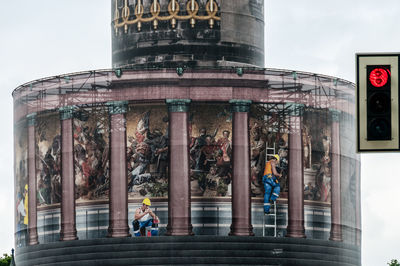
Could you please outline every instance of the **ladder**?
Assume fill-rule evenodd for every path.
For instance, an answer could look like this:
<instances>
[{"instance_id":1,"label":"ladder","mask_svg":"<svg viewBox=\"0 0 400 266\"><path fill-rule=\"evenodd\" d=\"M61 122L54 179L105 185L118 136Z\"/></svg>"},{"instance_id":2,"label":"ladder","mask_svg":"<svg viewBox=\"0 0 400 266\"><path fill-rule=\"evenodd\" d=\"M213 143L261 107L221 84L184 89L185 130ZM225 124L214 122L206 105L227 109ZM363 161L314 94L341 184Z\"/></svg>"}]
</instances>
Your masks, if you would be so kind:
<instances>
[{"instance_id":1,"label":"ladder","mask_svg":"<svg viewBox=\"0 0 400 266\"><path fill-rule=\"evenodd\" d=\"M271 208L269 214L264 213L263 220L263 237L265 236L265 232L266 228L274 228L274 237L278 236L277 235L277 207L276 209L277 202L275 201L273 205L273 211L271 214ZM269 155L271 157L276 154L275 150L276 150L275 144L274 142L273 147L269 147L267 146L268 144L266 142L266 155L265 160L267 163ZM274 222L272 225L268 224L266 224L267 217L273 217L274 221Z\"/></svg>"},{"instance_id":2,"label":"ladder","mask_svg":"<svg viewBox=\"0 0 400 266\"><path fill-rule=\"evenodd\" d=\"M268 228L274 228L274 237L277 237L277 206L276 208L277 202L275 201L273 205L273 213L271 213L271 208L269 214L264 213L263 220L263 238L265 235L265 229ZM271 217L272 216L274 220L274 222L272 225L268 224L266 224L266 221L267 217Z\"/></svg>"},{"instance_id":3,"label":"ladder","mask_svg":"<svg viewBox=\"0 0 400 266\"><path fill-rule=\"evenodd\" d=\"M266 151L265 161L266 163L268 161L268 157L271 157L277 153L275 153L276 147L275 149L275 144L274 142L273 147L269 147L267 145L269 144L266 143L266 147L265 151Z\"/></svg>"}]
</instances>

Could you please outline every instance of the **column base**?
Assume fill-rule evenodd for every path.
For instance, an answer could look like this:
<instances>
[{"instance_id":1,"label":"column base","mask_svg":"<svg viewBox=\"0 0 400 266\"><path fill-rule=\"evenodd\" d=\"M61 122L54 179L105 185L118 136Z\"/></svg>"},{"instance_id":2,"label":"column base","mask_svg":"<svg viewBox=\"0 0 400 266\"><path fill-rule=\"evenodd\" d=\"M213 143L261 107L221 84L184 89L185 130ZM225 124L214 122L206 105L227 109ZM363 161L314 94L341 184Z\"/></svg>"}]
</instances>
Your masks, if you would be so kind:
<instances>
[{"instance_id":1,"label":"column base","mask_svg":"<svg viewBox=\"0 0 400 266\"><path fill-rule=\"evenodd\" d=\"M299 229L301 228L293 228L287 227L287 233L285 237L296 238L306 238L305 231L305 229L303 228Z\"/></svg>"},{"instance_id":2,"label":"column base","mask_svg":"<svg viewBox=\"0 0 400 266\"><path fill-rule=\"evenodd\" d=\"M129 232L129 227L117 228L113 228L109 227L108 229L108 233L107 237L114 238L131 237L131 234Z\"/></svg>"},{"instance_id":3,"label":"column base","mask_svg":"<svg viewBox=\"0 0 400 266\"><path fill-rule=\"evenodd\" d=\"M194 235L193 230L192 232L193 227L190 223L189 225L181 226L173 226L173 227L168 225L167 228L166 236L192 236Z\"/></svg>"},{"instance_id":4,"label":"column base","mask_svg":"<svg viewBox=\"0 0 400 266\"><path fill-rule=\"evenodd\" d=\"M65 232L61 231L60 234L60 241L65 241L78 240L77 234L77 230L75 228L74 230L68 231L63 231Z\"/></svg>"},{"instance_id":5,"label":"column base","mask_svg":"<svg viewBox=\"0 0 400 266\"><path fill-rule=\"evenodd\" d=\"M242 227L231 225L231 230L229 234L227 235L232 236L255 236L255 234L253 232L253 226L251 225Z\"/></svg>"},{"instance_id":6,"label":"column base","mask_svg":"<svg viewBox=\"0 0 400 266\"><path fill-rule=\"evenodd\" d=\"M38 239L37 229L36 228L34 229L30 229L29 232L29 236L28 245L35 245L39 244Z\"/></svg>"},{"instance_id":7,"label":"column base","mask_svg":"<svg viewBox=\"0 0 400 266\"><path fill-rule=\"evenodd\" d=\"M330 238L328 239L332 241L336 241L340 242L343 241L342 236L341 229L341 225L336 224L332 224L331 227Z\"/></svg>"}]
</instances>

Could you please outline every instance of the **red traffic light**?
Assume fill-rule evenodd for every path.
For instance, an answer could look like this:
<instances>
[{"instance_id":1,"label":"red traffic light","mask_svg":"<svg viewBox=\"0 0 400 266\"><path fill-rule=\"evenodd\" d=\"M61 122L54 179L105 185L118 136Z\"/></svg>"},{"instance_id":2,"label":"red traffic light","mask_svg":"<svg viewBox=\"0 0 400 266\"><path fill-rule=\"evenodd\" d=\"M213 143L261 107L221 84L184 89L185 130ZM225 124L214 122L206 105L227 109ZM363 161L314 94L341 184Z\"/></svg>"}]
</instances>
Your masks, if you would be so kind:
<instances>
[{"instance_id":1,"label":"red traffic light","mask_svg":"<svg viewBox=\"0 0 400 266\"><path fill-rule=\"evenodd\" d=\"M390 76L390 71L386 69L380 68L376 68L371 71L369 76L369 80L374 87L382 87L386 85Z\"/></svg>"}]
</instances>

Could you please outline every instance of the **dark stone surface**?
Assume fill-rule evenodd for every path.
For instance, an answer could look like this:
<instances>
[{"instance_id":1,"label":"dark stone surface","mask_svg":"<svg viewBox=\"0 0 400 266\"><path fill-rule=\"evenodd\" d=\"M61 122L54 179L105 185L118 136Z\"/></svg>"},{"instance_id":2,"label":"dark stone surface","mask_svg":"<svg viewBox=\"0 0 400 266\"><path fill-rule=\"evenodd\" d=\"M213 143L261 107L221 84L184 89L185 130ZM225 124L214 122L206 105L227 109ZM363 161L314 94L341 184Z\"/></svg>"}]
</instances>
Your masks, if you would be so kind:
<instances>
[{"instance_id":1,"label":"dark stone surface","mask_svg":"<svg viewBox=\"0 0 400 266\"><path fill-rule=\"evenodd\" d=\"M286 238L254 237L231 237L201 236L189 237L120 238L107 238L91 240L68 241L20 248L16 250L16 265L121 265L159 265L172 264L199 265L204 264L267 265L335 265L339 266L354 265L360 265L360 247L346 244L340 242Z\"/></svg>"},{"instance_id":2,"label":"dark stone surface","mask_svg":"<svg viewBox=\"0 0 400 266\"><path fill-rule=\"evenodd\" d=\"M170 21L158 21L157 30L153 27L152 22L143 22L140 32L136 24L130 25L126 28L122 27L116 30L112 22L112 55L113 67L128 66L142 66L146 67L157 66L167 67L186 66L206 66L215 67L219 66L247 64L260 67L264 67L264 31L263 0L236 0L224 1L216 0L219 10L217 15L222 20L215 22L214 28L209 28L209 20L196 20L195 27L191 27L189 20L177 20L176 28L172 27ZM167 5L171 0L161 0L161 16L167 15ZM196 0L199 4L199 14L205 14L205 5L210 0ZM144 17L151 17L150 11L150 1L143 1L144 7ZM178 1L180 5L180 14L184 16L186 9L186 1ZM134 6L129 0L130 20L135 19ZM112 17L114 20L115 5L115 0L112 3ZM119 0L120 14L123 6Z\"/></svg>"}]
</instances>

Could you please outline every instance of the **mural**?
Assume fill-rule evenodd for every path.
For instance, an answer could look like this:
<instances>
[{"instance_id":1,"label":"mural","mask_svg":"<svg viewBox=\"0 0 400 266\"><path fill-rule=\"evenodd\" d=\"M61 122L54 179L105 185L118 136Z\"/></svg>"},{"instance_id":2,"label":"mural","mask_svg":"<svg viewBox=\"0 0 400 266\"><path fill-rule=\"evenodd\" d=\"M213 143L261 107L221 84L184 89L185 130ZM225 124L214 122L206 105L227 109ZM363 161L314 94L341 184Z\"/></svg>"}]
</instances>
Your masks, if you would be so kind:
<instances>
[{"instance_id":1,"label":"mural","mask_svg":"<svg viewBox=\"0 0 400 266\"><path fill-rule=\"evenodd\" d=\"M37 117L36 132L36 167L37 189L37 205L39 206L55 204L61 202L61 144L60 125L59 114L52 114L50 115L44 115Z\"/></svg>"},{"instance_id":2,"label":"mural","mask_svg":"<svg viewBox=\"0 0 400 266\"><path fill-rule=\"evenodd\" d=\"M15 126L15 150L14 157L15 167L14 171L15 175L15 195L16 203L15 207L16 237L16 247L25 246L27 237L28 215L28 185L27 162L27 149L28 145L27 140L27 127L25 123L20 123Z\"/></svg>"},{"instance_id":3,"label":"mural","mask_svg":"<svg viewBox=\"0 0 400 266\"><path fill-rule=\"evenodd\" d=\"M158 197L166 197L168 194L168 166L169 160L168 147L169 143L168 130L168 114L166 105L130 105L126 116L127 122L127 157L128 179L128 192L129 198Z\"/></svg>"},{"instance_id":4,"label":"mural","mask_svg":"<svg viewBox=\"0 0 400 266\"><path fill-rule=\"evenodd\" d=\"M74 150L75 183L76 187L76 199L79 201L103 199L107 199L109 190L109 117L107 108L103 107L92 107L89 109L81 109L74 114L73 124Z\"/></svg>"},{"instance_id":5,"label":"mural","mask_svg":"<svg viewBox=\"0 0 400 266\"><path fill-rule=\"evenodd\" d=\"M304 184L304 199L325 202L330 202L331 198L331 127L331 122L329 110L323 109L325 110L312 109L310 108L305 110L303 118L303 132L302 130L303 148Z\"/></svg>"},{"instance_id":6,"label":"mural","mask_svg":"<svg viewBox=\"0 0 400 266\"><path fill-rule=\"evenodd\" d=\"M253 104L251 108L250 117L250 131L251 161L251 193L253 197L264 197L264 189L262 179L266 161L270 160L270 156L276 154L280 155L280 160L277 171L283 175L279 179L281 190L281 192L287 192L288 186L287 182L288 164L288 136L289 132L287 116L283 105L271 104Z\"/></svg>"},{"instance_id":7,"label":"mural","mask_svg":"<svg viewBox=\"0 0 400 266\"><path fill-rule=\"evenodd\" d=\"M232 152L232 144L231 140L232 124L232 118L229 105L193 104L190 109L189 126L190 145L189 143L190 157L191 196L214 197L222 197L231 195L232 163L231 164Z\"/></svg>"}]
</instances>

